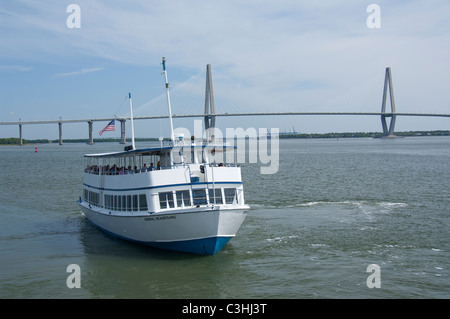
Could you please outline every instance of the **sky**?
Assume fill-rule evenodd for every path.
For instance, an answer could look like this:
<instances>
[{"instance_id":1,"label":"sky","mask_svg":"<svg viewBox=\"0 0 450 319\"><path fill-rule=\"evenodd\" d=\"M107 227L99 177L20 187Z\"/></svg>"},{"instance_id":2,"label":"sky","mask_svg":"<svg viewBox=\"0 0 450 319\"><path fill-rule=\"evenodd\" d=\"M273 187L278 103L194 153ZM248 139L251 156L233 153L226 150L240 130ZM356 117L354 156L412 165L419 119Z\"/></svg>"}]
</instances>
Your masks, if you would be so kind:
<instances>
[{"instance_id":1,"label":"sky","mask_svg":"<svg viewBox=\"0 0 450 319\"><path fill-rule=\"evenodd\" d=\"M168 114L160 58L166 58L174 114L201 114L204 108L205 74L207 64L211 64L216 108L218 113L261 112L379 112L381 107L385 68L391 67L397 113L450 113L450 22L450 4L449 0L411 1L369 1L231 0L100 1L96 0L16 0L0 2L0 122L70 119L109 118L130 115L127 94L132 93L134 116ZM275 117L221 117L217 120L219 128L233 127L278 128L281 132L294 130L303 133L382 131L380 118L375 116L279 116ZM450 130L450 118L397 117L396 131L427 130ZM167 120L135 120L135 133L137 137L169 136ZM58 139L58 124L23 125L23 137L29 139L41 138ZM88 123L68 123L63 125L63 138L88 138ZM18 137L18 125L0 125L0 137ZM174 126L192 129L192 120L174 119ZM99 137L99 132L108 122L94 122L94 137ZM106 132L101 137L120 137L120 130L118 126L115 132ZM131 135L127 120L127 136ZM73 11L71 4L80 9ZM374 3L378 10L370 9Z\"/></svg>"}]
</instances>

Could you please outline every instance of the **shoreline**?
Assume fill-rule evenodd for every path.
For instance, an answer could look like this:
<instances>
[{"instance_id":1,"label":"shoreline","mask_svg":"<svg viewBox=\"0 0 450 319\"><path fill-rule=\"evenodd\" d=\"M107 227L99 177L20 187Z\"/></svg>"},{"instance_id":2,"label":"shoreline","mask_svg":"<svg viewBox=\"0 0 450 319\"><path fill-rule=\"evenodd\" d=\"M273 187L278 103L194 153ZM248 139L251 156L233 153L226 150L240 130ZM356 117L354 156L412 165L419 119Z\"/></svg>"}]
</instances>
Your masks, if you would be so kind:
<instances>
[{"instance_id":1,"label":"shoreline","mask_svg":"<svg viewBox=\"0 0 450 319\"><path fill-rule=\"evenodd\" d=\"M345 132L341 133L295 133L280 134L278 138L387 138L380 132ZM434 131L413 131L395 132L392 137L411 137L434 136L450 136L450 130L436 130Z\"/></svg>"},{"instance_id":2,"label":"shoreline","mask_svg":"<svg viewBox=\"0 0 450 319\"><path fill-rule=\"evenodd\" d=\"M339 138L385 138L381 132L345 132L341 133L281 133L277 136L281 139L319 139L330 138L334 139ZM393 137L424 137L431 136L450 136L450 130L437 130L433 131L414 131L396 132ZM59 144L59 139L50 140L48 139L23 139L23 145ZM0 146L20 145L20 138L0 138ZM62 143L88 143L90 139L86 138L87 139L63 139ZM104 139L94 139L94 143L115 142L120 142L120 139L116 138L106 138ZM160 140L157 138L136 138L135 141L139 142L156 141ZM127 144L132 140L126 139ZM168 141L168 138L164 138L164 141Z\"/></svg>"}]
</instances>

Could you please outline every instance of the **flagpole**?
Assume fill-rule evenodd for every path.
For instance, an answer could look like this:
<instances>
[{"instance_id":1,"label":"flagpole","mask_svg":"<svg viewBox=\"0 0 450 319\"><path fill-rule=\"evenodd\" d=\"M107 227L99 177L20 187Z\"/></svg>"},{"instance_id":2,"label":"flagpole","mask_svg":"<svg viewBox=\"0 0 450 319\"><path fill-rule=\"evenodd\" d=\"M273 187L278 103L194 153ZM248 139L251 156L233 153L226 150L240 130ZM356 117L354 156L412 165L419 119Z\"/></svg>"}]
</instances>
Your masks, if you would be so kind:
<instances>
[{"instance_id":1,"label":"flagpole","mask_svg":"<svg viewBox=\"0 0 450 319\"><path fill-rule=\"evenodd\" d=\"M168 105L169 119L170 125L171 141L173 147L175 139L174 136L173 124L171 106L170 102L169 87L165 63L165 57L163 57L162 60L163 69L163 73L165 78L165 82L166 92ZM172 166L173 164L173 150L171 150L170 153L170 160Z\"/></svg>"},{"instance_id":2,"label":"flagpole","mask_svg":"<svg viewBox=\"0 0 450 319\"><path fill-rule=\"evenodd\" d=\"M171 107L169 91L169 86L166 69L165 62L165 57L162 58L163 72L165 79L166 92L168 104L169 117L171 134L171 140L173 146L175 138L174 137L173 124Z\"/></svg>"},{"instance_id":3,"label":"flagpole","mask_svg":"<svg viewBox=\"0 0 450 319\"><path fill-rule=\"evenodd\" d=\"M131 132L132 146L133 150L136 149L135 145L134 128L133 117L132 102L131 93L129 93L129 99L130 109L131 127Z\"/></svg>"}]
</instances>

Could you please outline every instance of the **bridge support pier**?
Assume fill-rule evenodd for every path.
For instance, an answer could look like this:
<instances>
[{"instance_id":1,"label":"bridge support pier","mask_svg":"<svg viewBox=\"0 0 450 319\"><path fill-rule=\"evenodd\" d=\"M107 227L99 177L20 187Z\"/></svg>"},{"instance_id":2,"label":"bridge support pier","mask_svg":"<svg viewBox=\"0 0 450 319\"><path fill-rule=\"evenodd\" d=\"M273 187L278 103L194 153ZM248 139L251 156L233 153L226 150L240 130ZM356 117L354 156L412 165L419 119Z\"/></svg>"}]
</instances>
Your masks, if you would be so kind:
<instances>
[{"instance_id":1,"label":"bridge support pier","mask_svg":"<svg viewBox=\"0 0 450 319\"><path fill-rule=\"evenodd\" d=\"M93 122L91 119L89 122L88 120L89 136L89 140L88 144L91 145L95 144L94 143L93 138Z\"/></svg>"},{"instance_id":2,"label":"bridge support pier","mask_svg":"<svg viewBox=\"0 0 450 319\"><path fill-rule=\"evenodd\" d=\"M398 137L394 135L394 131L396 119L396 114L393 88L391 70L389 66L386 69L384 86L382 103L381 114L382 112L381 118L383 133L383 138L391 138ZM391 113L386 113L386 108L387 92L389 88L389 93L391 109ZM389 129L386 120L389 116L391 119L389 125Z\"/></svg>"},{"instance_id":3,"label":"bridge support pier","mask_svg":"<svg viewBox=\"0 0 450 319\"><path fill-rule=\"evenodd\" d=\"M121 119L119 120L121 124L121 137L120 144L126 144L125 126L126 119L125 121L125 119Z\"/></svg>"},{"instance_id":4,"label":"bridge support pier","mask_svg":"<svg viewBox=\"0 0 450 319\"><path fill-rule=\"evenodd\" d=\"M22 130L22 128L23 124L19 124L19 145L22 146L23 146Z\"/></svg>"},{"instance_id":5,"label":"bridge support pier","mask_svg":"<svg viewBox=\"0 0 450 319\"><path fill-rule=\"evenodd\" d=\"M60 122L58 123L59 129L59 145L62 145L63 144L62 139L62 122Z\"/></svg>"}]
</instances>

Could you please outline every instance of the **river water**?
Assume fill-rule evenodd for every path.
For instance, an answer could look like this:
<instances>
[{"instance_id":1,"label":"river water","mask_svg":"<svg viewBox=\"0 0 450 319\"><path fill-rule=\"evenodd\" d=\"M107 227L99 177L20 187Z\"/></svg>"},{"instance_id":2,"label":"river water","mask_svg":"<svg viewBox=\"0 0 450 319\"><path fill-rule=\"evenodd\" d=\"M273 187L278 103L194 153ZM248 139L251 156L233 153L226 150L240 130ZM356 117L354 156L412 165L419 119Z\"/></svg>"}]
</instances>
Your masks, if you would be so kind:
<instances>
[{"instance_id":1,"label":"river water","mask_svg":"<svg viewBox=\"0 0 450 319\"><path fill-rule=\"evenodd\" d=\"M200 256L162 251L112 238L92 226L82 215L75 202L82 193L83 154L119 150L124 146L115 143L49 145L27 146L0 146L0 259L0 298L286 298L450 298L450 137L412 137L387 140L381 139L300 139L280 140L279 171L272 175L261 175L259 164L242 164L246 203L253 208L236 236L215 256ZM73 263L79 266L81 288L69 288L66 281L70 274L66 268ZM375 272L368 271L369 264L378 266ZM369 288L368 277L372 283L378 283L379 287Z\"/></svg>"}]
</instances>

